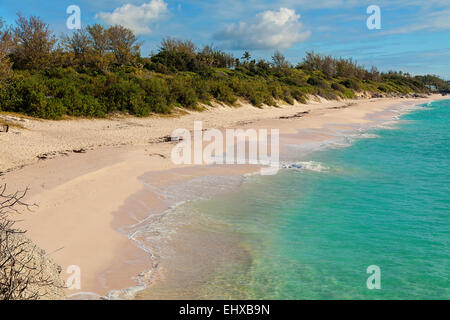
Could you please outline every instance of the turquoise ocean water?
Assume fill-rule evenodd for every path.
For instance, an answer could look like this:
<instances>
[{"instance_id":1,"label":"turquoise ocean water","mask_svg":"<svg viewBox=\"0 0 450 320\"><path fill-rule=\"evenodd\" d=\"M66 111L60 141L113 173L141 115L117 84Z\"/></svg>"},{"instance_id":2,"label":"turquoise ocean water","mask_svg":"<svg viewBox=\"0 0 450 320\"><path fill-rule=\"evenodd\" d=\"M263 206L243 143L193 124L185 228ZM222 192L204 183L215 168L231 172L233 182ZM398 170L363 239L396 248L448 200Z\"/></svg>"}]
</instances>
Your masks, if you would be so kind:
<instances>
[{"instance_id":1,"label":"turquoise ocean water","mask_svg":"<svg viewBox=\"0 0 450 320\"><path fill-rule=\"evenodd\" d=\"M251 256L244 262L222 266L208 281L200 296L207 298L292 299L450 299L450 99L433 103L403 116L393 129L379 129L371 131L377 138L358 140L348 147L315 152L300 160L317 162L328 169L320 172L305 170L286 170L274 176L252 177L235 192L191 204L189 209L227 225L240 240L240 244ZM378 265L381 271L381 290L369 290L366 285L367 269L371 265Z\"/></svg>"}]
</instances>

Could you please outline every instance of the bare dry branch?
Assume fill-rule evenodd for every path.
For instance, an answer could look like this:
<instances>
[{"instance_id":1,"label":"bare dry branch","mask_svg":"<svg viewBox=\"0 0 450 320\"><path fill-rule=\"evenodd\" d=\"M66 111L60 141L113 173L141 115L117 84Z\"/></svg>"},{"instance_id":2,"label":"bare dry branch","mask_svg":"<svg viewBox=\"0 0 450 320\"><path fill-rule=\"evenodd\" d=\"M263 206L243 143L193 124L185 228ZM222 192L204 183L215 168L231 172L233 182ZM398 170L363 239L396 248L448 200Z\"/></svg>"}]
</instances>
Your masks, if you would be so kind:
<instances>
[{"instance_id":1,"label":"bare dry branch","mask_svg":"<svg viewBox=\"0 0 450 320\"><path fill-rule=\"evenodd\" d=\"M14 227L16 221L12 220L10 215L19 213L23 210L30 210L34 206L23 201L30 188L12 193L8 193L6 184L0 186L0 300L35 300L44 296L49 288L57 286L48 276L44 275L43 265L36 260L37 254L35 245L29 240L22 235L26 232Z\"/></svg>"}]
</instances>

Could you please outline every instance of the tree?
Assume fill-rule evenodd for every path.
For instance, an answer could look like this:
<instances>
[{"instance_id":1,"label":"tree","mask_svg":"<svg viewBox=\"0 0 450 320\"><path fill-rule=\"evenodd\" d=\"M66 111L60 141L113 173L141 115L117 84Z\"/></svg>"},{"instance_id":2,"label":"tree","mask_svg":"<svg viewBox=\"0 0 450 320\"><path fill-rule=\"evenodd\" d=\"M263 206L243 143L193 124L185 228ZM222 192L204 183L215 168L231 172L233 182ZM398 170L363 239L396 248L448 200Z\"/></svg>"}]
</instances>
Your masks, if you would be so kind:
<instances>
[{"instance_id":1,"label":"tree","mask_svg":"<svg viewBox=\"0 0 450 320\"><path fill-rule=\"evenodd\" d=\"M278 69L284 69L292 67L285 57L281 52L277 50L272 57L272 62L274 67Z\"/></svg>"},{"instance_id":2,"label":"tree","mask_svg":"<svg viewBox=\"0 0 450 320\"><path fill-rule=\"evenodd\" d=\"M374 66L372 66L369 73L370 75L370 79L374 81L380 81L381 79L380 73L376 67Z\"/></svg>"},{"instance_id":3,"label":"tree","mask_svg":"<svg viewBox=\"0 0 450 320\"><path fill-rule=\"evenodd\" d=\"M74 32L71 37L67 36L63 37L63 42L65 49L73 54L76 61L80 66L85 67L92 61L93 49L93 42L91 37L89 33L85 29L81 29Z\"/></svg>"},{"instance_id":4,"label":"tree","mask_svg":"<svg viewBox=\"0 0 450 320\"><path fill-rule=\"evenodd\" d=\"M11 30L5 26L3 21L0 17L0 82L7 76L8 76L11 70L11 62L9 58L13 48L13 40Z\"/></svg>"},{"instance_id":5,"label":"tree","mask_svg":"<svg viewBox=\"0 0 450 320\"><path fill-rule=\"evenodd\" d=\"M33 16L27 19L20 14L18 14L18 18L16 21L16 27L14 30L14 35L15 47L13 57L14 67L22 69L30 69L34 70L43 68L49 64L52 50L56 42L56 38L55 37L50 29L49 25L42 21L39 17Z\"/></svg>"},{"instance_id":6,"label":"tree","mask_svg":"<svg viewBox=\"0 0 450 320\"><path fill-rule=\"evenodd\" d=\"M331 56L324 56L326 57L322 57L321 66L321 70L326 76L331 78L335 76L337 67L336 66L336 59L335 59Z\"/></svg>"},{"instance_id":7,"label":"tree","mask_svg":"<svg viewBox=\"0 0 450 320\"><path fill-rule=\"evenodd\" d=\"M198 52L197 57L200 62L208 67L227 68L234 66L235 60L233 56L218 49L207 45L202 50Z\"/></svg>"},{"instance_id":8,"label":"tree","mask_svg":"<svg viewBox=\"0 0 450 320\"><path fill-rule=\"evenodd\" d=\"M308 71L314 71L319 70L320 66L320 62L321 60L320 55L314 53L314 51L310 51L312 52L306 52L306 55L300 65L300 67Z\"/></svg>"},{"instance_id":9,"label":"tree","mask_svg":"<svg viewBox=\"0 0 450 320\"><path fill-rule=\"evenodd\" d=\"M0 300L36 300L46 295L48 289L58 285L44 273L43 266L35 263L35 252L37 249L30 241L22 235L26 232L14 228L15 221L11 220L9 216L20 212L20 208L30 209L32 207L23 201L29 189L27 189L10 194L6 192L6 184L0 187Z\"/></svg>"},{"instance_id":10,"label":"tree","mask_svg":"<svg viewBox=\"0 0 450 320\"><path fill-rule=\"evenodd\" d=\"M89 34L93 51L91 56L91 60L95 67L102 72L106 72L109 66L110 59L107 55L109 48L109 40L107 32L105 28L98 24L94 24L96 25L86 27L86 29Z\"/></svg>"},{"instance_id":11,"label":"tree","mask_svg":"<svg viewBox=\"0 0 450 320\"><path fill-rule=\"evenodd\" d=\"M247 51L245 51L241 59L245 60L247 63L250 61L251 57L250 53Z\"/></svg>"},{"instance_id":12,"label":"tree","mask_svg":"<svg viewBox=\"0 0 450 320\"><path fill-rule=\"evenodd\" d=\"M92 44L94 49L98 54L103 55L107 52L108 48L108 39L105 28L98 24L96 24L92 26L87 26L87 30L92 40Z\"/></svg>"},{"instance_id":13,"label":"tree","mask_svg":"<svg viewBox=\"0 0 450 320\"><path fill-rule=\"evenodd\" d=\"M176 39L170 38L166 38L162 40L159 51L156 55L152 56L152 61L158 65L162 65L166 67L172 71L199 71L199 62L197 59L197 49L195 45L192 41L188 40L184 41Z\"/></svg>"},{"instance_id":14,"label":"tree","mask_svg":"<svg viewBox=\"0 0 450 320\"><path fill-rule=\"evenodd\" d=\"M139 55L140 47L141 46L137 41L137 39L133 32L129 29L119 25L108 28L106 33L108 38L108 44L110 49L114 55L116 64L123 65L133 64L135 62L135 58Z\"/></svg>"}]
</instances>

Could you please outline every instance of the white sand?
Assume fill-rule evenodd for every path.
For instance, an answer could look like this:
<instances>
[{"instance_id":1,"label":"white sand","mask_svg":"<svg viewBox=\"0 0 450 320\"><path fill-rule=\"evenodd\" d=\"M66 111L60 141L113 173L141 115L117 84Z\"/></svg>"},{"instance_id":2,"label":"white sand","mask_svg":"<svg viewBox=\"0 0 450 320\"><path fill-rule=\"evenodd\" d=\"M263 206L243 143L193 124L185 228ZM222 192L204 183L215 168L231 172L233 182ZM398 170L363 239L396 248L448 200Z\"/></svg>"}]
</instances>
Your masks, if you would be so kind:
<instances>
[{"instance_id":1,"label":"white sand","mask_svg":"<svg viewBox=\"0 0 450 320\"><path fill-rule=\"evenodd\" d=\"M378 99L320 102L275 108L258 109L246 104L236 108L217 106L201 113L195 112L179 117L159 117L141 118L125 117L101 120L74 120L54 121L32 120L21 123L26 129L12 128L8 134L0 134L0 171L4 171L0 178L0 183L8 183L10 190L31 186L28 202L36 202L39 206L34 212L22 215L22 227L28 230L28 236L51 255L63 268L63 278L68 277L64 272L69 265L79 265L82 271L82 292L94 292L103 295L112 290L135 285L135 276L152 265L152 260L124 235L116 231L116 227L129 224L146 217L132 217L123 207L128 198L142 190L143 185L137 178L150 171L165 170L176 167L170 160L170 153L174 143L150 143L169 134L176 128L192 129L194 120L202 120L205 128L246 127L280 128L281 133L295 133L297 129L322 128L327 125L343 126L351 124L367 122L366 115L384 110L393 104L408 102L417 103L444 98L439 96L431 96L426 99ZM248 165L239 169L229 170L223 167L222 174L240 174L256 170ZM163 210L166 205L156 196L147 200L152 207ZM297 119L279 120L279 116L294 115L303 111L311 111L308 115ZM36 157L43 154L51 154L47 160L40 160ZM74 153L70 151L85 148L87 153ZM349 104L353 104L347 108L332 109ZM204 171L191 174L213 174Z\"/></svg>"}]
</instances>

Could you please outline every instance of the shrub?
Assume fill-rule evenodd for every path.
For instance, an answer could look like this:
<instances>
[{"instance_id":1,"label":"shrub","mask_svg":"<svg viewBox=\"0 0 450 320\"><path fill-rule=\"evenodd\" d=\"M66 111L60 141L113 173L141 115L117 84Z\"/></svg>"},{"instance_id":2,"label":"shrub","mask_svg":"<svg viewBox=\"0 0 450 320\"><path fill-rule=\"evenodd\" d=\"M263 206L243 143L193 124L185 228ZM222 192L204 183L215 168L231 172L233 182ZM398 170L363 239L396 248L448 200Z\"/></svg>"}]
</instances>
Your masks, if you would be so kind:
<instances>
[{"instance_id":1,"label":"shrub","mask_svg":"<svg viewBox=\"0 0 450 320\"><path fill-rule=\"evenodd\" d=\"M288 104L293 105L294 103L295 102L293 96L292 98L291 90L289 88L285 87L283 87L283 98L282 96L283 101L287 102Z\"/></svg>"},{"instance_id":2,"label":"shrub","mask_svg":"<svg viewBox=\"0 0 450 320\"><path fill-rule=\"evenodd\" d=\"M230 105L233 105L237 100L236 96L233 94L233 90L229 87L227 83L220 81L214 80L216 81L210 81L209 84L210 89L213 96L215 98L220 101Z\"/></svg>"},{"instance_id":3,"label":"shrub","mask_svg":"<svg viewBox=\"0 0 450 320\"><path fill-rule=\"evenodd\" d=\"M183 107L192 108L196 108L198 100L196 93L192 87L189 79L185 78L180 78L176 77L171 79L169 83L171 100Z\"/></svg>"},{"instance_id":4,"label":"shrub","mask_svg":"<svg viewBox=\"0 0 450 320\"><path fill-rule=\"evenodd\" d=\"M352 79L347 79L343 81L341 81L341 84L345 86L345 87L356 91L360 91L360 86L356 80Z\"/></svg>"},{"instance_id":5,"label":"shrub","mask_svg":"<svg viewBox=\"0 0 450 320\"><path fill-rule=\"evenodd\" d=\"M338 83L333 82L331 85L331 87L332 89L342 93L344 93L346 89L345 88L344 86Z\"/></svg>"},{"instance_id":6,"label":"shrub","mask_svg":"<svg viewBox=\"0 0 450 320\"><path fill-rule=\"evenodd\" d=\"M199 100L206 103L207 102L211 99L211 90L209 82L205 79L195 79L193 82L193 86L197 96Z\"/></svg>"},{"instance_id":7,"label":"shrub","mask_svg":"<svg viewBox=\"0 0 450 320\"><path fill-rule=\"evenodd\" d=\"M57 119L66 113L66 108L51 96L47 96L44 82L37 76L31 77L18 77L8 86L7 91L5 105L4 107L5 111L20 112L36 117L51 119Z\"/></svg>"},{"instance_id":8,"label":"shrub","mask_svg":"<svg viewBox=\"0 0 450 320\"><path fill-rule=\"evenodd\" d=\"M213 98L230 105L234 104L240 96L259 108L262 104L275 105L280 99L292 105L295 100L305 103L307 94L316 94L333 100L339 97L354 98L355 92L361 90L405 93L412 92L429 92L425 85L435 85L441 92L448 92L450 84L434 76L413 77L397 72L381 73L374 68L368 71L351 59L339 59L308 52L304 61L294 68L279 54L274 56L274 65L264 60L238 59L209 45L199 50L193 42L173 39L164 39L157 53L147 58L140 57L137 50L139 46L132 31L118 26L107 29L97 25L87 28L87 33L80 32L63 41L66 47L55 49L46 46L37 59L24 55L18 59L17 49L28 49L21 46L12 48L7 40L0 61L0 110L19 112L39 117L56 119L66 115L77 116L102 117L109 113L118 111L143 116L153 113L170 113L172 107L197 108L199 102L210 104ZM25 28L30 22L38 23L38 30L44 30L44 44L53 43L54 37L41 21L20 19L19 23ZM52 62L52 66L48 68L48 62Z\"/></svg>"},{"instance_id":9,"label":"shrub","mask_svg":"<svg viewBox=\"0 0 450 320\"><path fill-rule=\"evenodd\" d=\"M314 76L311 76L307 81L307 83L315 87L318 87L323 89L328 88L328 84L324 81Z\"/></svg>"},{"instance_id":10,"label":"shrub","mask_svg":"<svg viewBox=\"0 0 450 320\"><path fill-rule=\"evenodd\" d=\"M146 113L144 104L143 100L145 92L139 85L132 81L128 80L120 79L109 88L106 92L104 104L105 103L107 107L107 112L122 111L120 112L130 113L138 115L142 115Z\"/></svg>"},{"instance_id":11,"label":"shrub","mask_svg":"<svg viewBox=\"0 0 450 320\"><path fill-rule=\"evenodd\" d=\"M291 94L294 99L300 103L306 104L307 102L305 97L303 93L297 88L291 90Z\"/></svg>"},{"instance_id":12,"label":"shrub","mask_svg":"<svg viewBox=\"0 0 450 320\"><path fill-rule=\"evenodd\" d=\"M271 94L273 98L278 99L284 99L285 97L285 93L281 85L277 83L273 83L269 85L270 94Z\"/></svg>"},{"instance_id":13,"label":"shrub","mask_svg":"<svg viewBox=\"0 0 450 320\"><path fill-rule=\"evenodd\" d=\"M168 100L170 94L169 89L167 84L164 80L157 78L153 77L142 81L141 85L145 92L145 96L144 100L147 105L152 112L161 113L167 114L170 113L170 104Z\"/></svg>"}]
</instances>

